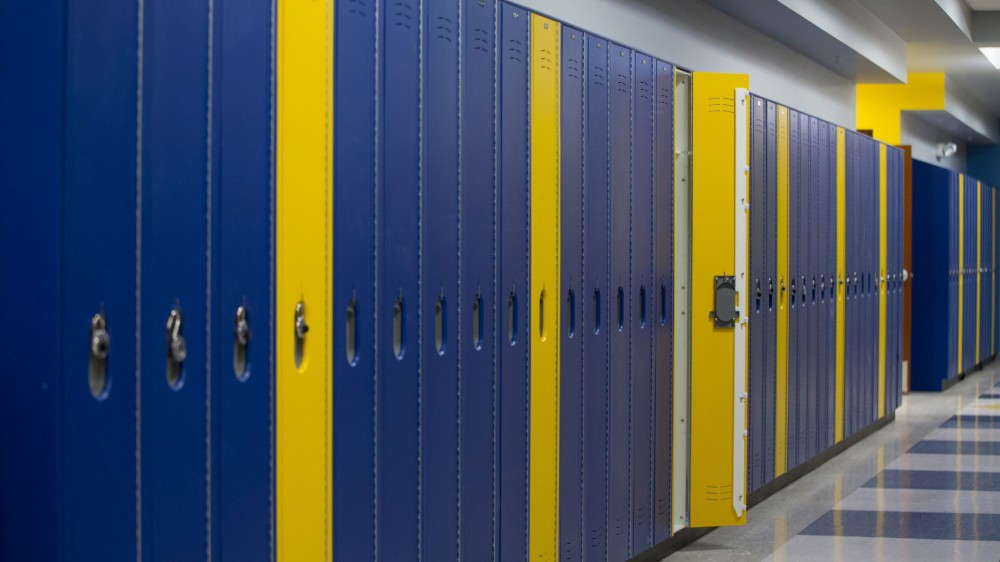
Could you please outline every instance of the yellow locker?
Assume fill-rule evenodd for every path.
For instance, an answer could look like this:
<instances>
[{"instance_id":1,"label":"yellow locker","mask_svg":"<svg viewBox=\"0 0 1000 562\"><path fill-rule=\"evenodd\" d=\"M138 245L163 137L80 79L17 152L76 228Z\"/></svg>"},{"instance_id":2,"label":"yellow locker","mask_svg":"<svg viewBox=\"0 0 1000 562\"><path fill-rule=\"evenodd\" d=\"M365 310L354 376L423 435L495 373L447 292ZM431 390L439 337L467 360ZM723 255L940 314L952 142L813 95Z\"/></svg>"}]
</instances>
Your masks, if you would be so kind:
<instances>
[{"instance_id":1,"label":"yellow locker","mask_svg":"<svg viewBox=\"0 0 1000 562\"><path fill-rule=\"evenodd\" d=\"M529 560L556 560L558 556L559 397L560 263L560 184L559 165L560 127L560 23L534 13L531 24L531 219L531 328L530 375Z\"/></svg>"},{"instance_id":2,"label":"yellow locker","mask_svg":"<svg viewBox=\"0 0 1000 562\"><path fill-rule=\"evenodd\" d=\"M332 266L332 80L333 0L302 1L278 0L277 65L276 308L276 525L277 559L284 561L330 561L332 556L331 527L332 479L330 309Z\"/></svg>"}]
</instances>

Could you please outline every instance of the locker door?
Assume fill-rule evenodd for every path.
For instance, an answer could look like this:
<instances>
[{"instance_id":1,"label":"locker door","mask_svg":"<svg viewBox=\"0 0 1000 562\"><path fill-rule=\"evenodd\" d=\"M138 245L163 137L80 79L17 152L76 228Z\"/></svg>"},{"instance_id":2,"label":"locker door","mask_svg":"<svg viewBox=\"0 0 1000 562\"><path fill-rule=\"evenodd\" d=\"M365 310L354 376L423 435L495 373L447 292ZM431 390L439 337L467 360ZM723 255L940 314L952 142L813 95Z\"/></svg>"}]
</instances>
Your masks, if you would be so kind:
<instances>
[{"instance_id":1,"label":"locker door","mask_svg":"<svg viewBox=\"0 0 1000 562\"><path fill-rule=\"evenodd\" d=\"M584 466L584 499L585 559L601 560L606 558L607 537L608 447L608 377L611 292L609 286L609 194L609 69L608 44L601 38L587 35L586 152L586 208L585 313L586 334L584 376L585 397L583 426L585 438L583 450Z\"/></svg>"},{"instance_id":2,"label":"locker door","mask_svg":"<svg viewBox=\"0 0 1000 562\"><path fill-rule=\"evenodd\" d=\"M813 457L818 450L819 394L820 363L822 354L819 329L820 301L819 276L825 252L819 242L823 227L823 222L820 214L822 197L821 174L819 119L811 116L809 120L810 162L809 166L808 209L808 256L809 262L806 281L808 325L807 363L808 383L806 400L808 429L806 436L806 454L803 461Z\"/></svg>"},{"instance_id":3,"label":"locker door","mask_svg":"<svg viewBox=\"0 0 1000 562\"><path fill-rule=\"evenodd\" d=\"M66 5L66 54L63 143L62 230L62 338L62 453L61 466L63 535L59 541L65 560L120 560L136 558L136 400L136 151L137 15L135 5L119 6L112 2L96 2L85 7L71 3ZM3 535L1 558L31 558L26 552L13 550L19 539ZM3 486L4 503L21 505L14 489ZM14 380L19 374L8 364L4 376ZM27 417L18 417L17 424L31 423ZM3 525L12 533L18 527L10 523ZM9 455L20 448L5 449ZM37 402L31 406L45 412ZM20 213L25 207L14 203Z\"/></svg>"},{"instance_id":4,"label":"locker door","mask_svg":"<svg viewBox=\"0 0 1000 562\"><path fill-rule=\"evenodd\" d=\"M813 441L813 455L825 449L829 414L827 406L828 388L831 373L828 368L830 352L828 341L828 323L829 301L827 288L828 284L830 251L829 241L834 237L830 232L830 203L829 199L830 151L829 127L825 121L818 121L818 146L815 152L818 166L816 198L817 230L816 250L817 258L815 273L818 277L816 288L816 349L817 353L816 368L816 408L814 416L816 420L815 433Z\"/></svg>"},{"instance_id":5,"label":"locker door","mask_svg":"<svg viewBox=\"0 0 1000 562\"><path fill-rule=\"evenodd\" d=\"M847 230L847 187L848 183L847 168L847 133L842 127L832 127L834 138L835 175L833 199L836 211L835 229L836 267L835 279L830 282L835 284L836 307L835 312L835 381L833 411L833 442L838 443L845 437L846 399L846 389L849 360L847 353L847 307L850 285L847 276L848 259L847 258L849 234Z\"/></svg>"},{"instance_id":6,"label":"locker door","mask_svg":"<svg viewBox=\"0 0 1000 562\"><path fill-rule=\"evenodd\" d=\"M270 1L221 5L221 18L215 18L216 31L221 30L216 48L215 82L219 99L214 143L220 166L215 166L219 225L217 244L218 288L213 343L218 401L212 406L219 408L217 435L213 440L213 485L219 512L213 517L215 557L244 560L260 559L273 550L273 517L271 503L273 484L270 463L274 453L271 436L274 378L271 334L274 252L264 253L272 241L272 180L274 176L273 127L270 115L275 105L271 85L275 70L271 60L273 19Z\"/></svg>"},{"instance_id":7,"label":"locker door","mask_svg":"<svg viewBox=\"0 0 1000 562\"><path fill-rule=\"evenodd\" d=\"M335 93L333 203L333 250L334 254L332 316L333 345L331 361L337 374L333 379L333 512L332 521L334 560L374 560L376 555L375 537L378 529L376 518L376 438L378 423L376 418L378 394L376 368L376 344L392 316L376 315L376 310L385 310L377 285L376 213L379 187L376 170L379 142L376 135L383 117L378 107L381 36L376 9L358 9L356 4L338 2L336 6ZM470 140L468 150L475 151Z\"/></svg>"},{"instance_id":8,"label":"locker door","mask_svg":"<svg viewBox=\"0 0 1000 562\"><path fill-rule=\"evenodd\" d=\"M457 354L459 295L459 247L456 235L459 228L459 106L460 44L466 39L459 23L459 2L426 2L422 9L424 30L434 30L421 37L423 51L421 137L421 208L420 261L419 314L420 346L419 360L420 494L421 536L419 541L424 559L458 559L459 531L459 383Z\"/></svg>"},{"instance_id":9,"label":"locker door","mask_svg":"<svg viewBox=\"0 0 1000 562\"><path fill-rule=\"evenodd\" d=\"M378 534L377 559L409 559L419 550L422 539L418 535L421 512L420 498L421 474L420 460L422 377L419 361L420 306L423 290L420 273L421 209L422 190L427 184L421 176L421 110L419 93L421 85L421 29L417 22L422 10L418 0L403 0L397 3L384 0L379 11L387 16L382 21L381 53L383 57L384 105L380 107L379 170L382 175L378 191L379 242L378 317L386 321L379 323L378 344L378 469L377 496L378 528L386 531Z\"/></svg>"},{"instance_id":10,"label":"locker door","mask_svg":"<svg viewBox=\"0 0 1000 562\"><path fill-rule=\"evenodd\" d=\"M583 537L583 468L582 443L584 438L582 418L583 412L583 332L581 328L585 249L584 244L584 184L585 140L584 135L586 62L584 33L563 25L561 56L561 177L561 243L562 329L560 333L560 406L559 549L560 560L573 561L582 559Z\"/></svg>"},{"instance_id":11,"label":"locker door","mask_svg":"<svg viewBox=\"0 0 1000 562\"><path fill-rule=\"evenodd\" d=\"M146 7L143 26L142 60L144 92L142 99L141 252L148 258L141 260L141 355L144 359L141 374L141 479L143 555L152 561L204 558L208 547L207 526L207 398L212 378L208 359L207 309L210 254L207 214L214 187L207 183L209 120L208 55L209 18L206 3L190 0L178 2L159 2Z\"/></svg>"},{"instance_id":12,"label":"locker door","mask_svg":"<svg viewBox=\"0 0 1000 562\"><path fill-rule=\"evenodd\" d=\"M887 210L888 194L888 156L886 144L878 143L878 223L879 261L877 270L878 274L878 281L877 286L879 307L878 318L878 343L879 347L878 360L877 407L877 418L882 418L885 414L886 381L887 373L887 352L888 334L887 325L888 315L887 274L888 214Z\"/></svg>"},{"instance_id":13,"label":"locker door","mask_svg":"<svg viewBox=\"0 0 1000 562\"><path fill-rule=\"evenodd\" d=\"M560 278L560 184L559 179L560 23L533 13L531 18L530 131L530 306L530 359L529 432L529 559L548 560L558 556L559 419L559 350L561 297Z\"/></svg>"},{"instance_id":14,"label":"locker door","mask_svg":"<svg viewBox=\"0 0 1000 562\"><path fill-rule=\"evenodd\" d=\"M825 414L826 422L823 449L829 448L836 442L838 371L838 320L842 313L839 307L838 275L841 270L838 254L840 246L840 237L838 228L840 217L843 211L839 204L838 187L838 129L835 125L827 123L827 196L827 237L826 292L827 296L826 333L826 397Z\"/></svg>"},{"instance_id":15,"label":"locker door","mask_svg":"<svg viewBox=\"0 0 1000 562\"><path fill-rule=\"evenodd\" d=\"M812 292L810 282L814 257L810 250L811 232L813 228L811 207L813 200L812 191L814 183L813 172L813 136L810 124L810 117L804 113L800 113L800 189L798 242L799 266L800 326L802 330L798 344L798 396L797 400L798 416L798 452L797 465L809 459L813 409L809 407L813 372L812 359L814 346L810 345L814 334L812 323Z\"/></svg>"},{"instance_id":16,"label":"locker door","mask_svg":"<svg viewBox=\"0 0 1000 562\"><path fill-rule=\"evenodd\" d=\"M502 311L493 300L498 293L496 259L498 218L496 204L497 141L498 125L494 118L497 98L496 28L498 3L494 1L466 0L462 7L463 28L466 39L462 43L461 118L461 223L460 300L457 304L457 325L461 396L460 489L461 559L494 561L496 557L497 450L495 444L497 433L497 370L494 358L499 344L497 329Z\"/></svg>"},{"instance_id":17,"label":"locker door","mask_svg":"<svg viewBox=\"0 0 1000 562\"><path fill-rule=\"evenodd\" d=\"M765 226L767 217L765 143L766 106L763 99L752 95L750 110L751 115L750 144L750 269L749 344L748 352L750 361L749 378L750 415L749 430L750 461L748 468L748 484L751 492L763 485L764 437L766 431L764 401L766 393L765 386L765 339L767 303L766 298L766 277L764 273L766 262Z\"/></svg>"},{"instance_id":18,"label":"locker door","mask_svg":"<svg viewBox=\"0 0 1000 562\"><path fill-rule=\"evenodd\" d=\"M791 359L789 350L791 334L790 325L790 266L791 256L790 209L791 157L790 124L797 120L790 119L788 108L777 105L774 160L776 164L775 195L775 238L776 260L775 281L776 285L775 346L775 393L774 400L775 422L774 431L775 447L774 478L779 477L788 470L790 456L789 443Z\"/></svg>"},{"instance_id":19,"label":"locker door","mask_svg":"<svg viewBox=\"0 0 1000 562\"><path fill-rule=\"evenodd\" d=\"M674 205L673 189L674 171L674 66L661 61L655 61L656 68L655 83L656 93L654 113L654 205L654 300L654 372L653 487L653 545L666 540L671 534L671 491L673 370L673 308L674 287L673 283ZM600 255L588 254L591 259L600 259ZM590 201L588 207L597 203Z\"/></svg>"},{"instance_id":20,"label":"locker door","mask_svg":"<svg viewBox=\"0 0 1000 562\"><path fill-rule=\"evenodd\" d=\"M497 309L500 314L499 355L499 479L499 559L505 561L525 560L528 552L527 522L528 498L528 417L529 321L530 299L528 294L530 241L527 236L528 218L526 211L530 204L528 154L529 140L528 122L530 57L529 42L529 12L504 2L501 9L500 34L500 158L499 231L500 281L497 293Z\"/></svg>"},{"instance_id":21,"label":"locker door","mask_svg":"<svg viewBox=\"0 0 1000 562\"><path fill-rule=\"evenodd\" d=\"M693 177L696 182L692 191L692 270L691 358L693 367L691 393L691 526L744 525L746 520L746 431L747 339L745 318L751 300L747 277L748 257L748 213L743 205L748 199L749 177L736 171L749 165L749 138L750 110L746 75L696 73L694 77L693 116ZM718 219L720 201L725 208L730 200L733 220ZM729 295L722 283L732 271Z\"/></svg>"},{"instance_id":22,"label":"locker door","mask_svg":"<svg viewBox=\"0 0 1000 562\"><path fill-rule=\"evenodd\" d=\"M763 187L765 194L763 198L766 209L764 215L764 247L765 263L762 282L765 289L766 309L764 320L764 339L763 343L764 367L764 395L762 415L764 419L763 437L764 445L763 473L760 482L766 484L775 478L775 440L777 381L776 366L776 353L785 353L784 349L779 350L777 346L777 326L779 278L778 265L778 128L778 109L775 103L767 101L766 105L765 156L764 160L765 174Z\"/></svg>"},{"instance_id":23,"label":"locker door","mask_svg":"<svg viewBox=\"0 0 1000 562\"><path fill-rule=\"evenodd\" d=\"M800 355L803 343L802 332L804 327L801 321L802 299L799 280L801 275L800 241L801 235L801 200L803 192L801 179L803 135L799 111L789 110L789 142L788 223L788 273L788 341L787 345L788 361L788 410L787 426L788 468L795 468L799 463L799 404L801 377Z\"/></svg>"},{"instance_id":24,"label":"locker door","mask_svg":"<svg viewBox=\"0 0 1000 562\"><path fill-rule=\"evenodd\" d=\"M275 473L276 543L278 560L330 560L334 546L330 536L333 479L331 426L332 364L330 323L333 318L331 277L333 232L330 216L333 212L331 167L333 158L331 142L332 78L332 1L306 3L281 0L276 9L281 29L295 29L295 33L277 33L276 121L275 268L275 369L276 399L275 426L276 460ZM350 77L361 90L365 81L365 73ZM361 301L361 322L364 326L365 307L375 305ZM363 197L363 180L352 186ZM360 233L355 243L364 251L364 239ZM366 64L360 52L357 58L360 65ZM348 256L338 253L338 261ZM369 260L374 253L362 254ZM361 260L356 267L365 269Z\"/></svg>"},{"instance_id":25,"label":"locker door","mask_svg":"<svg viewBox=\"0 0 1000 562\"><path fill-rule=\"evenodd\" d=\"M653 267L652 239L653 229L653 178L654 88L655 74L652 57L637 52L634 59L633 94L633 136L631 225L631 323L632 327L631 350L631 394L630 398L631 424L630 446L631 458L630 488L631 492L631 552L636 555L652 546L651 506L652 486L650 467L652 460L652 373L653 334L650 314L652 309Z\"/></svg>"},{"instance_id":26,"label":"locker door","mask_svg":"<svg viewBox=\"0 0 1000 562\"><path fill-rule=\"evenodd\" d=\"M629 205L631 186L630 182L632 101L632 51L621 46L609 44L611 90L610 97L610 265L611 286L610 376L609 487L608 559L626 559L630 557L629 498L629 464L614 461L629 458L629 398L630 378L629 363L632 326L629 307L630 277L629 249L630 211Z\"/></svg>"}]
</instances>

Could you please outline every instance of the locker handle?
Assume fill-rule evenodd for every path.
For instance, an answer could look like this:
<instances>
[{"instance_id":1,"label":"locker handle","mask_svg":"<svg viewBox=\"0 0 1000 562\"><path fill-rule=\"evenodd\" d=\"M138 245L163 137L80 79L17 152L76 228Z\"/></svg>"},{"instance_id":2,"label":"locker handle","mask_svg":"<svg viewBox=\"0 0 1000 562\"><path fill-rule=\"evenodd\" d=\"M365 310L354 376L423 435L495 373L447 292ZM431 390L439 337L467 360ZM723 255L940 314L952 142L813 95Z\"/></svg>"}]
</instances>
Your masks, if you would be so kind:
<instances>
[{"instance_id":1,"label":"locker handle","mask_svg":"<svg viewBox=\"0 0 1000 562\"><path fill-rule=\"evenodd\" d=\"M445 300L443 295L439 295L435 307L435 350L439 356L444 355L446 346L446 329L445 306Z\"/></svg>"},{"instance_id":2,"label":"locker handle","mask_svg":"<svg viewBox=\"0 0 1000 562\"><path fill-rule=\"evenodd\" d=\"M484 318L483 317L483 309L482 296L477 293L474 298L472 310L473 316L472 320L473 344L475 350L480 351L482 348L483 339L482 330Z\"/></svg>"},{"instance_id":3,"label":"locker handle","mask_svg":"<svg viewBox=\"0 0 1000 562\"><path fill-rule=\"evenodd\" d=\"M575 335L576 323L576 312L575 291L569 288L567 296L568 322L568 337L572 339Z\"/></svg>"},{"instance_id":4,"label":"locker handle","mask_svg":"<svg viewBox=\"0 0 1000 562\"><path fill-rule=\"evenodd\" d=\"M90 327L90 356L88 372L88 385L92 396L99 401L107 397L109 386L107 376L107 361L110 351L110 335L107 329L107 323L103 311L97 313L91 318Z\"/></svg>"},{"instance_id":5,"label":"locker handle","mask_svg":"<svg viewBox=\"0 0 1000 562\"><path fill-rule=\"evenodd\" d=\"M300 301L295 304L294 315L294 350L295 364L297 369L301 369L303 365L305 352L305 340L309 327L305 319L305 306L304 301Z\"/></svg>"},{"instance_id":6,"label":"locker handle","mask_svg":"<svg viewBox=\"0 0 1000 562\"><path fill-rule=\"evenodd\" d=\"M593 302L592 306L593 314L593 331L595 335L599 334L601 323L601 298L599 289L595 287L593 294Z\"/></svg>"},{"instance_id":7,"label":"locker handle","mask_svg":"<svg viewBox=\"0 0 1000 562\"><path fill-rule=\"evenodd\" d=\"M241 382L245 381L249 376L249 372L247 363L248 353L248 345L251 335L248 319L248 312L245 305L238 306L234 315L234 332L233 363L234 373L237 379Z\"/></svg>"},{"instance_id":8,"label":"locker handle","mask_svg":"<svg viewBox=\"0 0 1000 562\"><path fill-rule=\"evenodd\" d=\"M345 351L348 364L353 367L357 365L358 361L357 338L357 303L356 298L352 298L348 304L345 314Z\"/></svg>"},{"instance_id":9,"label":"locker handle","mask_svg":"<svg viewBox=\"0 0 1000 562\"><path fill-rule=\"evenodd\" d=\"M507 306L508 341L511 346L516 345L517 337L517 298L516 293L513 289L509 295Z\"/></svg>"},{"instance_id":10,"label":"locker handle","mask_svg":"<svg viewBox=\"0 0 1000 562\"><path fill-rule=\"evenodd\" d=\"M398 296L393 305L393 351L394 355L397 360L402 360L404 355L403 336L403 327L404 303L402 295Z\"/></svg>"},{"instance_id":11,"label":"locker handle","mask_svg":"<svg viewBox=\"0 0 1000 562\"><path fill-rule=\"evenodd\" d=\"M183 385L184 372L183 367L187 352L185 339L182 333L182 316L178 305L170 311L166 325L166 353L167 357L166 376L169 387L174 390L180 390Z\"/></svg>"}]
</instances>

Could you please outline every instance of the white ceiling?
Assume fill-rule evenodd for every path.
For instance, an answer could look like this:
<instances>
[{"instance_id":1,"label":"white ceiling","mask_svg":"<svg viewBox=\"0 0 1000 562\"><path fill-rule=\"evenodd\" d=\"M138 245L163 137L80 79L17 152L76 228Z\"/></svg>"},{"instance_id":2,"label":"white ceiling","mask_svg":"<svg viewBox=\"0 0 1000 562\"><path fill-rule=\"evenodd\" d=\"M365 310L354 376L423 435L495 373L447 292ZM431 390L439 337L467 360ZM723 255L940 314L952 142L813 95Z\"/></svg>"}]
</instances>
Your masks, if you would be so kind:
<instances>
[{"instance_id":1,"label":"white ceiling","mask_svg":"<svg viewBox=\"0 0 1000 562\"><path fill-rule=\"evenodd\" d=\"M907 72L944 72L951 83L996 115L1000 115L1000 71L994 68L974 43L948 14L941 4L942 0L857 0L907 42ZM966 0L969 5L976 9L1000 10L1000 0Z\"/></svg>"},{"instance_id":2,"label":"white ceiling","mask_svg":"<svg viewBox=\"0 0 1000 562\"><path fill-rule=\"evenodd\" d=\"M1000 0L966 0L966 2L973 10L982 11L1000 10Z\"/></svg>"}]
</instances>

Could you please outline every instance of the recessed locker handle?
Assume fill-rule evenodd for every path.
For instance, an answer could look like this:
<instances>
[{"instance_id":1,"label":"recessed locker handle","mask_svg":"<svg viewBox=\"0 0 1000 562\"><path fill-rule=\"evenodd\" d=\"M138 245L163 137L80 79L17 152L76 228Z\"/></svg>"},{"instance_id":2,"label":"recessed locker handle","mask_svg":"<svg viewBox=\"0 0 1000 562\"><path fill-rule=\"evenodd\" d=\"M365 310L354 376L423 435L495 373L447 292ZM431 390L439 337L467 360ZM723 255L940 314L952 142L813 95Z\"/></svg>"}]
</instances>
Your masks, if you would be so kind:
<instances>
[{"instance_id":1,"label":"recessed locker handle","mask_svg":"<svg viewBox=\"0 0 1000 562\"><path fill-rule=\"evenodd\" d=\"M108 387L107 370L107 363L110 350L110 337L105 316L103 311L97 313L91 318L89 335L90 339L90 353L88 373L88 386L93 397L100 401L107 396Z\"/></svg>"}]
</instances>

